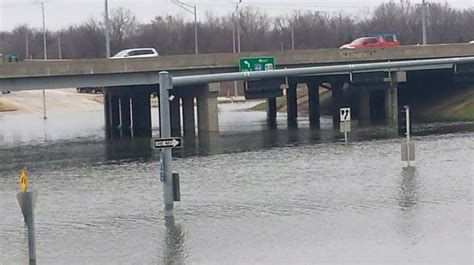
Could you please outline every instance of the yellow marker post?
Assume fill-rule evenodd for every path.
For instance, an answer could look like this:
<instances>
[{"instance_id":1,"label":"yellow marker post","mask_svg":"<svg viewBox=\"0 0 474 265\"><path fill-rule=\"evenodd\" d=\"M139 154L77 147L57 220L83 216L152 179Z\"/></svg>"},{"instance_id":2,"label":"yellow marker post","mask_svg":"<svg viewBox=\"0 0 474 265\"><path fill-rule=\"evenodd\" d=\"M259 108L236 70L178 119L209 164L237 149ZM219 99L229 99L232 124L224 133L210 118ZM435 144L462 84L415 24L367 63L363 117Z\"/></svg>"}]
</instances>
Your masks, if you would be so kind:
<instances>
[{"instance_id":1,"label":"yellow marker post","mask_svg":"<svg viewBox=\"0 0 474 265\"><path fill-rule=\"evenodd\" d=\"M28 232L28 246L30 265L32 260L34 265L36 262L36 245L35 232L34 209L38 193L36 190L28 191L28 185L26 169L22 169L20 176L20 184L21 192L17 193L17 197L24 219Z\"/></svg>"},{"instance_id":2,"label":"yellow marker post","mask_svg":"<svg viewBox=\"0 0 474 265\"><path fill-rule=\"evenodd\" d=\"M27 190L27 177L26 170L24 169L21 170L20 179L20 187L23 192Z\"/></svg>"}]
</instances>

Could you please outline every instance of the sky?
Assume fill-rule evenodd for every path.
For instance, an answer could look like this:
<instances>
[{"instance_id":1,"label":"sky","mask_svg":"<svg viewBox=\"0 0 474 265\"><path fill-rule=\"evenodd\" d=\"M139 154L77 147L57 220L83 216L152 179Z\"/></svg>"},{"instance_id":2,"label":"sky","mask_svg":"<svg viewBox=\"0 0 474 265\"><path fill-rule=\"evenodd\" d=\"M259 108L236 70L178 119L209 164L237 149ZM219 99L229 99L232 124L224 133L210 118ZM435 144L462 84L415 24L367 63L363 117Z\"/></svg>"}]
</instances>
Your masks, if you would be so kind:
<instances>
[{"instance_id":1,"label":"sky","mask_svg":"<svg viewBox=\"0 0 474 265\"><path fill-rule=\"evenodd\" d=\"M365 16L378 5L389 0L287 0L243 0L239 7L253 7L272 15L279 15L291 13L295 10L304 11L323 11L333 15L341 13L361 17ZM104 0L44 0L46 29L51 30L58 30L67 26L81 23L91 18L99 19L104 9ZM42 28L42 15L41 8L38 2L43 0L0 0L0 31L9 31L19 25L24 24L34 28ZM179 15L186 19L193 20L193 14L188 13L168 0L109 0L109 10L120 6L130 9L136 16L139 22L149 22L157 15ZM185 3L196 6L198 20L204 19L206 13L211 12L216 15L230 14L235 8L238 0L179 0ZM448 2L453 8L474 8L474 0L425 0L429 2ZM419 3L423 0L411 0L413 4Z\"/></svg>"}]
</instances>

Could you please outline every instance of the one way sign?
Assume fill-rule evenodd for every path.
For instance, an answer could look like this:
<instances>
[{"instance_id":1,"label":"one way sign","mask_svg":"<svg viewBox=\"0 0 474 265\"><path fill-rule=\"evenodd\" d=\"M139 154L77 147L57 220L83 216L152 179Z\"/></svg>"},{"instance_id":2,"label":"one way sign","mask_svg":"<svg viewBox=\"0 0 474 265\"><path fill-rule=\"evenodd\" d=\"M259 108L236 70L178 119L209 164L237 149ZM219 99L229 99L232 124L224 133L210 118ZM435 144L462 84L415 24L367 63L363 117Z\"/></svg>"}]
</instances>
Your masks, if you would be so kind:
<instances>
[{"instance_id":1,"label":"one way sign","mask_svg":"<svg viewBox=\"0 0 474 265\"><path fill-rule=\"evenodd\" d=\"M152 139L152 147L156 149L169 148L178 148L182 147L182 139L179 137L173 137L169 138L156 138Z\"/></svg>"},{"instance_id":2,"label":"one way sign","mask_svg":"<svg viewBox=\"0 0 474 265\"><path fill-rule=\"evenodd\" d=\"M351 121L350 108L341 108L340 111L340 120L341 122L346 121Z\"/></svg>"}]
</instances>

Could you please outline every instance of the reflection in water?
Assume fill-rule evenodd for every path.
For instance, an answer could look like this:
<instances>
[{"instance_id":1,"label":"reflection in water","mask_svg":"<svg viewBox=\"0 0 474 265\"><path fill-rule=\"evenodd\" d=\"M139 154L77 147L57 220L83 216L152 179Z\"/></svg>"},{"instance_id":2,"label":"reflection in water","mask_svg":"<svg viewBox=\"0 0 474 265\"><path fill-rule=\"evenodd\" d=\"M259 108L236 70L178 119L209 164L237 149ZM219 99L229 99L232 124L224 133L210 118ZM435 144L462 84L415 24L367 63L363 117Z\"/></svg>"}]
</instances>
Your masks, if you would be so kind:
<instances>
[{"instance_id":1,"label":"reflection in water","mask_svg":"<svg viewBox=\"0 0 474 265\"><path fill-rule=\"evenodd\" d=\"M417 202L418 197L417 190L417 174L416 167L409 166L403 168L401 174L401 180L399 194L399 205L402 210L407 210L413 207Z\"/></svg>"},{"instance_id":2,"label":"reflection in water","mask_svg":"<svg viewBox=\"0 0 474 265\"><path fill-rule=\"evenodd\" d=\"M288 141L287 141L289 145L296 146L300 143L300 137L299 132L297 128L289 128L288 131Z\"/></svg>"},{"instance_id":3,"label":"reflection in water","mask_svg":"<svg viewBox=\"0 0 474 265\"><path fill-rule=\"evenodd\" d=\"M104 140L106 148L106 160L110 160L133 159L140 158L148 161L152 155L151 139L147 137L142 138L126 139L108 139Z\"/></svg>"},{"instance_id":4,"label":"reflection in water","mask_svg":"<svg viewBox=\"0 0 474 265\"><path fill-rule=\"evenodd\" d=\"M183 245L184 241L184 233L181 227L175 223L174 217L165 217L165 229L166 227L165 235L165 239L163 251L163 264L171 265L178 264L184 264L184 249Z\"/></svg>"},{"instance_id":5,"label":"reflection in water","mask_svg":"<svg viewBox=\"0 0 474 265\"><path fill-rule=\"evenodd\" d=\"M198 135L198 150L200 155L208 155L212 154L219 153L221 152L220 148L219 133L217 132L200 132Z\"/></svg>"},{"instance_id":6,"label":"reflection in water","mask_svg":"<svg viewBox=\"0 0 474 265\"><path fill-rule=\"evenodd\" d=\"M408 248L418 243L421 238L420 229L419 225L417 223L417 215L419 215L419 211L414 210L416 205L418 202L417 172L416 167L409 166L402 169L400 182L398 204L401 210L398 215L399 221L397 225L397 231L405 241L405 247Z\"/></svg>"},{"instance_id":7,"label":"reflection in water","mask_svg":"<svg viewBox=\"0 0 474 265\"><path fill-rule=\"evenodd\" d=\"M331 120L322 118L321 130L311 130L308 123L301 122L298 130L287 130L285 117L280 118L277 129L265 128L265 113L239 113L242 122L235 123L235 115L219 114L221 134L185 138L184 147L175 151L183 156L173 159L173 165L182 176L182 192L186 200L180 205L177 217L180 226L172 219L166 219L155 228L157 218L161 220L162 198L157 169L158 151L151 148L149 138L137 141L107 141L103 139L103 113L94 113L50 115L45 129L32 117L26 115L0 119L0 264L25 264L28 257L18 258L18 253L28 246L17 237L23 230L13 191L18 188L18 169L25 165L41 177L32 180L41 192L42 202L38 202L38 231L42 233L39 261L48 264L72 264L80 262L87 264L183 264L194 260L219 264L285 263L289 264L304 263L312 264L336 261L380 264L394 262L406 263L460 260L472 264L472 202L468 197L472 194L470 162L473 155L474 133L433 136L415 138L425 150L436 150L417 162L417 168L411 167L401 170L398 150L400 139L375 140L389 138L390 132L381 127L354 128L352 145L348 148L341 144L344 135L330 127ZM65 126L71 119L75 123Z\"/></svg>"}]
</instances>

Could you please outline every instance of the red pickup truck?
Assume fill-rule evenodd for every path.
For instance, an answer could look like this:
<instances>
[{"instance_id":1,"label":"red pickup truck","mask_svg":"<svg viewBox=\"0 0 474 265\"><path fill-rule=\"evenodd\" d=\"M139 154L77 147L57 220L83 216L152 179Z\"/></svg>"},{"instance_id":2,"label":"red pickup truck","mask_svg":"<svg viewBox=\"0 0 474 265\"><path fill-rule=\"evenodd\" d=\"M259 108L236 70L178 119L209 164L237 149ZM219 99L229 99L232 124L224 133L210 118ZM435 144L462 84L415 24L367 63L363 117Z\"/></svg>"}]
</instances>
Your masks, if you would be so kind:
<instances>
[{"instance_id":1,"label":"red pickup truck","mask_svg":"<svg viewBox=\"0 0 474 265\"><path fill-rule=\"evenodd\" d=\"M397 41L396 35L392 34L388 35L381 35L366 37L361 37L354 40L351 43L341 46L340 49L351 49L362 48L383 47L388 47L399 46L401 42Z\"/></svg>"}]
</instances>

